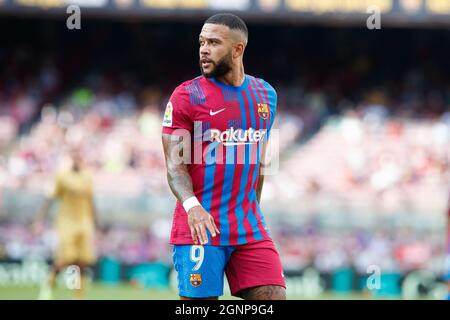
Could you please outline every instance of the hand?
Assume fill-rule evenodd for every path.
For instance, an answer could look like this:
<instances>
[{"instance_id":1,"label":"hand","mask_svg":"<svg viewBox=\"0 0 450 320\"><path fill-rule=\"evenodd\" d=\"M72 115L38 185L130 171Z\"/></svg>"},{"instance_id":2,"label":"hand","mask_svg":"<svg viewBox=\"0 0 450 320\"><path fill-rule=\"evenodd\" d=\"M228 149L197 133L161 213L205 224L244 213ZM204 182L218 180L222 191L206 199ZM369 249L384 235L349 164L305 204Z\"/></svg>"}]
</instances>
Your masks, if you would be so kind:
<instances>
[{"instance_id":1,"label":"hand","mask_svg":"<svg viewBox=\"0 0 450 320\"><path fill-rule=\"evenodd\" d=\"M193 240L196 245L199 241L201 245L208 243L208 239L206 229L208 229L212 236L215 237L217 232L219 235L220 233L215 223L213 217L201 206L195 206L189 210L188 215L188 222Z\"/></svg>"}]
</instances>

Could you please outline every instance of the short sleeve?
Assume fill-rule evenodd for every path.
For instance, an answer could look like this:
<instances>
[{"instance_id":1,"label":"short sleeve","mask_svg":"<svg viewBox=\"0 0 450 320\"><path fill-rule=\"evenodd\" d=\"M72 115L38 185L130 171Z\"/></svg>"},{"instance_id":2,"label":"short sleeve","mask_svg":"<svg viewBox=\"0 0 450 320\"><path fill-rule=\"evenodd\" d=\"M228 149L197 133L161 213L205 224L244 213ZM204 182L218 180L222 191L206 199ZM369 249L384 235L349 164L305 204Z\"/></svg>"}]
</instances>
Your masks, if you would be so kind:
<instances>
[{"instance_id":1,"label":"short sleeve","mask_svg":"<svg viewBox=\"0 0 450 320\"><path fill-rule=\"evenodd\" d=\"M270 120L269 129L270 131L273 125L276 117L277 105L277 94L275 90L273 90L272 99L271 98L272 102L270 104Z\"/></svg>"},{"instance_id":2,"label":"short sleeve","mask_svg":"<svg viewBox=\"0 0 450 320\"><path fill-rule=\"evenodd\" d=\"M182 136L180 129L183 129L192 132L193 130L193 122L190 115L191 111L191 107L190 103L189 94L183 86L180 86L175 89L170 98L166 106L162 126L162 132L168 134L178 134L177 129Z\"/></svg>"},{"instance_id":3,"label":"short sleeve","mask_svg":"<svg viewBox=\"0 0 450 320\"><path fill-rule=\"evenodd\" d=\"M267 136L269 139L270 135L270 132L274 123L276 117L277 109L277 94L275 89L267 82L263 80L263 84L264 86L267 90L267 97L269 105L270 119L269 117L270 121L267 128L268 132Z\"/></svg>"}]
</instances>

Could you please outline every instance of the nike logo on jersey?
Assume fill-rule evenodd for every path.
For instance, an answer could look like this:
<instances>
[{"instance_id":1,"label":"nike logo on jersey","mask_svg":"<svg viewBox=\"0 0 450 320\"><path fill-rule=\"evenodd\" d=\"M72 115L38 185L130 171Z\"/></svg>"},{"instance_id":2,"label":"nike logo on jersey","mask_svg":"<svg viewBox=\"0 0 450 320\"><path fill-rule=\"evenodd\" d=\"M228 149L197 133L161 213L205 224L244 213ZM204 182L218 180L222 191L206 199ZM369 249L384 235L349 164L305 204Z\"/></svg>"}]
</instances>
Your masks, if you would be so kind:
<instances>
[{"instance_id":1,"label":"nike logo on jersey","mask_svg":"<svg viewBox=\"0 0 450 320\"><path fill-rule=\"evenodd\" d=\"M217 111L213 112L214 111L210 110L210 116L213 116L225 110L227 108L222 108L224 109L221 109Z\"/></svg>"}]
</instances>

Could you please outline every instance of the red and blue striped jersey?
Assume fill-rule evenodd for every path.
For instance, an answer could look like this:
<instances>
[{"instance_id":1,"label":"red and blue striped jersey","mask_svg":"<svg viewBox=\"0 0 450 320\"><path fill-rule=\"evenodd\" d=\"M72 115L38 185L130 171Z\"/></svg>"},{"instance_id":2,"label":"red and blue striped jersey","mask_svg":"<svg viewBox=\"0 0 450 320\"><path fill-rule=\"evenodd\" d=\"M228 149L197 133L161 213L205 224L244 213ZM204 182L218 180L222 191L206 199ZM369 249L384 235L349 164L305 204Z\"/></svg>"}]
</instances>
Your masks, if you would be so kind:
<instances>
[{"instance_id":1,"label":"red and blue striped jersey","mask_svg":"<svg viewBox=\"0 0 450 320\"><path fill-rule=\"evenodd\" d=\"M268 138L276 114L277 94L273 87L265 81L246 74L243 84L239 86L229 86L215 79L201 76L183 83L174 90L167 105L163 122L163 134L186 135L186 141L190 142L190 157L188 167L192 180L194 192L204 209L211 214L221 233L213 238L208 234L210 245L237 245L270 238L265 221L258 202L256 193L258 181L262 146ZM186 213L181 203L177 201L174 213L170 244L193 244Z\"/></svg>"}]
</instances>

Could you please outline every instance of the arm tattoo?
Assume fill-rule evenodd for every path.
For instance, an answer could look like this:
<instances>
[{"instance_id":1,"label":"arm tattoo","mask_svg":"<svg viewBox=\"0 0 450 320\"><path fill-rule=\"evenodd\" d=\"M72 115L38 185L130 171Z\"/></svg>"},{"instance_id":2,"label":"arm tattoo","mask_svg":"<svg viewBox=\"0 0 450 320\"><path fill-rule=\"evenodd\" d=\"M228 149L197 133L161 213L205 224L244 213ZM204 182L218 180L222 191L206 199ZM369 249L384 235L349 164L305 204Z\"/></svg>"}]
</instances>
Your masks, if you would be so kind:
<instances>
[{"instance_id":1,"label":"arm tattoo","mask_svg":"<svg viewBox=\"0 0 450 320\"><path fill-rule=\"evenodd\" d=\"M181 202L193 196L194 196L192 181L186 164L179 159L173 159L176 157L183 157L183 138L166 134L163 134L162 139L167 169L167 178L170 188L177 199Z\"/></svg>"},{"instance_id":2,"label":"arm tattoo","mask_svg":"<svg viewBox=\"0 0 450 320\"><path fill-rule=\"evenodd\" d=\"M173 193L180 202L182 202L190 197L194 196L192 181L190 175L182 170L172 169L174 170L168 170L167 175L169 186Z\"/></svg>"}]
</instances>

